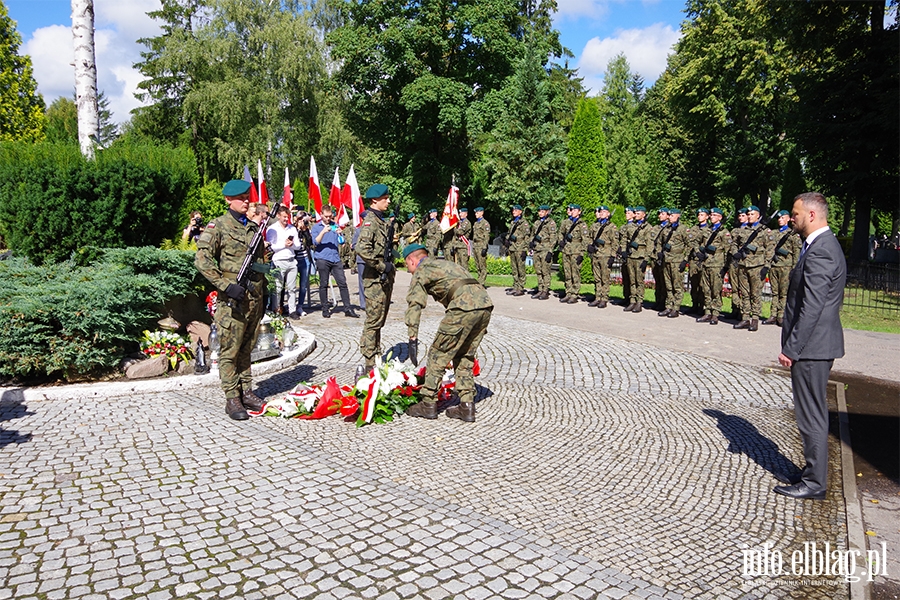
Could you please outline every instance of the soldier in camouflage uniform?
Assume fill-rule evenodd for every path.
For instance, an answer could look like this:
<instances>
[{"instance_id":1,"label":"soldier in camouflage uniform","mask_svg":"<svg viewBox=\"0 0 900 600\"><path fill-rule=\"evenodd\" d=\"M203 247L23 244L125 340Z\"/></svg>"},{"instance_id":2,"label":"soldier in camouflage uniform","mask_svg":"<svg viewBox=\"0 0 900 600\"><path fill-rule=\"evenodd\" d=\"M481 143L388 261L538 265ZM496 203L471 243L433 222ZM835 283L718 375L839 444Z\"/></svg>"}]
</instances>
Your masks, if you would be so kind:
<instances>
[{"instance_id":1,"label":"soldier in camouflage uniform","mask_svg":"<svg viewBox=\"0 0 900 600\"><path fill-rule=\"evenodd\" d=\"M627 306L629 304L630 292L630 282L625 255L625 251L634 229L634 211L632 206L625 207L626 222L618 231L617 255L620 259L620 271L622 279L623 295L623 305Z\"/></svg>"},{"instance_id":2,"label":"soldier in camouflage uniform","mask_svg":"<svg viewBox=\"0 0 900 600\"><path fill-rule=\"evenodd\" d=\"M755 206L750 206L747 213L748 221L747 227L741 231L739 238L732 240L733 261L737 263L740 276L742 303L742 320L733 326L736 329L758 330L761 302L762 287L766 275L762 270L771 262L774 251L774 241L770 230L759 221L760 216L759 209Z\"/></svg>"},{"instance_id":3,"label":"soldier in camouflage uniform","mask_svg":"<svg viewBox=\"0 0 900 600\"><path fill-rule=\"evenodd\" d=\"M532 228L533 234L529 246L533 256L534 266L538 281L536 292L532 299L545 300L549 299L551 278L552 253L557 241L557 226L550 214L550 205L539 205L538 210L538 218L534 223Z\"/></svg>"},{"instance_id":4,"label":"soldier in camouflage uniform","mask_svg":"<svg viewBox=\"0 0 900 600\"><path fill-rule=\"evenodd\" d=\"M440 226L440 222L437 218L437 210L433 208L428 210L429 219L425 227L425 245L431 255L436 257L442 248L442 234Z\"/></svg>"},{"instance_id":5,"label":"soldier in camouflage uniform","mask_svg":"<svg viewBox=\"0 0 900 600\"><path fill-rule=\"evenodd\" d=\"M513 218L510 223L508 232L506 236L506 244L509 255L513 278L513 288L507 292L508 295L523 296L526 279L526 268L525 264L529 243L531 238L529 225L522 215L522 207L518 204L511 207Z\"/></svg>"},{"instance_id":6,"label":"soldier in camouflage uniform","mask_svg":"<svg viewBox=\"0 0 900 600\"><path fill-rule=\"evenodd\" d=\"M227 213L209 223L198 240L195 264L199 272L214 285L218 293L218 300L214 318L218 328L220 341L219 364L220 382L226 398L225 412L234 420L245 420L249 418L247 410L260 410L264 401L252 392L251 353L255 343L258 324L263 316L266 291L265 269L261 262L264 256L264 245L260 242L254 256L256 268L251 270L248 287L238 286L237 277L251 242L259 226L248 218L250 181L232 180L225 184L222 192L229 207Z\"/></svg>"},{"instance_id":7,"label":"soldier in camouflage uniform","mask_svg":"<svg viewBox=\"0 0 900 600\"><path fill-rule=\"evenodd\" d=\"M595 290L595 298L588 306L606 308L609 299L610 277L610 271L618 246L618 234L616 226L610 220L610 212L608 206L602 205L595 209L596 219L590 230L590 242L586 249L591 259Z\"/></svg>"},{"instance_id":8,"label":"soldier in camouflage uniform","mask_svg":"<svg viewBox=\"0 0 900 600\"><path fill-rule=\"evenodd\" d=\"M731 316L740 320L742 317L744 300L741 295L742 291L742 287L741 283L742 273L735 261L730 258L731 252L729 252L728 267L727 271L732 294L732 305ZM738 210L738 226L732 229L731 234L732 240L740 238L747 226L747 208L742 208Z\"/></svg>"},{"instance_id":9,"label":"soldier in camouflage uniform","mask_svg":"<svg viewBox=\"0 0 900 600\"><path fill-rule=\"evenodd\" d=\"M463 238L471 242L472 236L472 224L467 218L467 208L459 208L459 213L460 219L455 230L454 249L454 258L456 263L466 271L469 271L469 248Z\"/></svg>"},{"instance_id":10,"label":"soldier in camouflage uniform","mask_svg":"<svg viewBox=\"0 0 900 600\"><path fill-rule=\"evenodd\" d=\"M701 267L701 285L704 296L704 315L698 318L696 322L706 322L717 326L722 306L722 290L726 261L731 248L731 235L726 227L722 226L723 212L718 208L712 208L710 212L711 223L705 236L698 239L697 251L698 255L698 261Z\"/></svg>"},{"instance_id":11,"label":"soldier in camouflage uniform","mask_svg":"<svg viewBox=\"0 0 900 600\"><path fill-rule=\"evenodd\" d=\"M570 213L569 219L562 222L559 227L559 243L561 250L561 260L565 278L566 294L560 301L570 304L578 303L580 297L581 277L581 265L591 239L589 226L581 218L581 205L573 204L569 205Z\"/></svg>"},{"instance_id":12,"label":"soldier in camouflage uniform","mask_svg":"<svg viewBox=\"0 0 900 600\"><path fill-rule=\"evenodd\" d=\"M789 225L791 220L789 212L781 209L778 214L779 231L774 235L775 242L774 253L768 275L772 292L771 316L762 323L782 325L785 304L788 284L791 269L797 264L802 246L802 241L800 237Z\"/></svg>"},{"instance_id":13,"label":"soldier in camouflage uniform","mask_svg":"<svg viewBox=\"0 0 900 600\"><path fill-rule=\"evenodd\" d=\"M642 206L634 206L634 213L635 218L627 237L624 250L627 255L626 264L629 274L630 287L629 294L629 303L623 311L638 313L642 311L642 303L644 298L645 288L644 278L650 254L653 248L655 231L646 220L646 209Z\"/></svg>"},{"instance_id":14,"label":"soldier in camouflage uniform","mask_svg":"<svg viewBox=\"0 0 900 600\"><path fill-rule=\"evenodd\" d=\"M687 227L680 225L681 210L677 208L669 208L669 226L660 244L660 249L663 259L666 294L666 307L657 315L676 319L680 314L680 306L684 295L683 280L683 274L687 266L687 258L692 246Z\"/></svg>"},{"instance_id":15,"label":"soldier in camouflage uniform","mask_svg":"<svg viewBox=\"0 0 900 600\"><path fill-rule=\"evenodd\" d=\"M484 207L475 207L475 214L476 219L473 225L473 253L478 274L478 282L483 285L485 284L487 272L486 265L487 261L488 247L490 243L490 225L484 218Z\"/></svg>"},{"instance_id":16,"label":"soldier in camouflage uniform","mask_svg":"<svg viewBox=\"0 0 900 600\"><path fill-rule=\"evenodd\" d=\"M418 223L415 213L408 213L408 221L403 225L401 233L401 243L403 246L414 243L421 243L424 228Z\"/></svg>"},{"instance_id":17,"label":"soldier in camouflage uniform","mask_svg":"<svg viewBox=\"0 0 900 600\"><path fill-rule=\"evenodd\" d=\"M370 203L370 207L366 212L356 246L357 255L364 263L362 274L366 307L366 316L360 341L360 351L364 359L366 372L375 366L375 357L381 354L381 332L386 320L391 299L395 275L393 259L385 260L386 251L390 251L393 241L389 236L389 218L387 210L390 204L390 198L388 186L381 184L374 184L367 189L365 197Z\"/></svg>"},{"instance_id":18,"label":"soldier in camouflage uniform","mask_svg":"<svg viewBox=\"0 0 900 600\"><path fill-rule=\"evenodd\" d=\"M697 215L698 223L688 229L691 246L689 257L688 278L692 305L691 314L704 315L704 295L702 287L702 267L698 259L698 249L702 242L708 237L709 227L708 221L709 217L709 208L697 208Z\"/></svg>"},{"instance_id":19,"label":"soldier in camouflage uniform","mask_svg":"<svg viewBox=\"0 0 900 600\"><path fill-rule=\"evenodd\" d=\"M654 234L652 252L650 257L651 271L654 280L655 298L654 309L658 311L666 310L666 299L665 272L663 260L661 260L662 247L661 249L662 241L666 236L669 226L669 209L661 206L658 210L659 225Z\"/></svg>"},{"instance_id":20,"label":"soldier in camouflage uniform","mask_svg":"<svg viewBox=\"0 0 900 600\"><path fill-rule=\"evenodd\" d=\"M460 404L445 411L448 417L470 422L475 420L475 390L473 368L477 350L489 325L493 304L485 289L465 270L454 263L432 259L422 245L409 245L404 250L404 258L412 279L407 297L408 307L405 317L409 335L410 357L415 365L418 361L418 334L421 312L425 307L429 295L442 304L446 310L427 355L427 363L422 392L422 401L408 408L407 413L413 416L430 419L437 418L436 401L440 383L448 364L453 365Z\"/></svg>"}]
</instances>

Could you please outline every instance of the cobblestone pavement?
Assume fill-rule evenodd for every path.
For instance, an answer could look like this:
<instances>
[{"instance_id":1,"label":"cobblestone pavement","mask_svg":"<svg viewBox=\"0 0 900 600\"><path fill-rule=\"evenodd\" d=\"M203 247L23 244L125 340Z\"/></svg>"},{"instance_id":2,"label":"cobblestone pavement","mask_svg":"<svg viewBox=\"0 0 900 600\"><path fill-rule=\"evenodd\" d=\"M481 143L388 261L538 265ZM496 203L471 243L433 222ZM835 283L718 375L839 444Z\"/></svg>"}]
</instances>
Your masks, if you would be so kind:
<instances>
[{"instance_id":1,"label":"cobblestone pavement","mask_svg":"<svg viewBox=\"0 0 900 600\"><path fill-rule=\"evenodd\" d=\"M778 576L744 576L744 551L771 547L791 570L791 554L809 542L847 548L837 443L832 443L831 486L826 502L795 502L771 493L775 472L791 471L802 459L787 379L761 370L602 336L495 315L483 345L477 423L405 418L359 429L337 417L315 422L261 418L238 424L225 418L220 390L138 394L96 402L55 400L0 402L0 598L469 598L845 598L849 588L838 578ZM313 316L303 324L317 337L319 349L302 365L259 382L263 394L277 396L300 381L351 380L357 360L358 322L338 317L326 321ZM401 311L395 306L382 339L406 340ZM431 341L441 314L429 305L420 332L424 345Z\"/></svg>"}]
</instances>

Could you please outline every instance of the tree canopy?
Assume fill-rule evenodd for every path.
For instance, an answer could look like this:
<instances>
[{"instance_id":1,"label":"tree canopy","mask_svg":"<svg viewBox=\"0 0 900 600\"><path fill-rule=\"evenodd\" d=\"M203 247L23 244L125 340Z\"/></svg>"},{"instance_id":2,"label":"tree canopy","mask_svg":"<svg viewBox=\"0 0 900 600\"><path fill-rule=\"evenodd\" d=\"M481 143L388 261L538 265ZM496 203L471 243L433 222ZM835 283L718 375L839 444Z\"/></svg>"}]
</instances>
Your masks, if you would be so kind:
<instances>
[{"instance_id":1,"label":"tree canopy","mask_svg":"<svg viewBox=\"0 0 900 600\"><path fill-rule=\"evenodd\" d=\"M13 21L9 16L5 2L0 1L0 141L38 141L44 138L44 102L42 97L37 91L37 84L33 76L30 57L17 54L22 41Z\"/></svg>"}]
</instances>

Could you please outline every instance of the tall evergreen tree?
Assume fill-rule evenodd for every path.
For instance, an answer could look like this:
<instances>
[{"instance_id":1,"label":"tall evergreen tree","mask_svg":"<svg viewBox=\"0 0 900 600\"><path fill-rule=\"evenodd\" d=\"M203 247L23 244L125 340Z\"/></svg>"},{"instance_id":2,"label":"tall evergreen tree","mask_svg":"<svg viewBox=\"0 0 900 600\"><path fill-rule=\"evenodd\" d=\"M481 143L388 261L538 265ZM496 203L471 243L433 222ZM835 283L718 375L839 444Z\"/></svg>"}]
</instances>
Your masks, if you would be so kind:
<instances>
[{"instance_id":1,"label":"tall evergreen tree","mask_svg":"<svg viewBox=\"0 0 900 600\"><path fill-rule=\"evenodd\" d=\"M18 55L18 51L22 41L14 21L9 18L6 3L0 0L0 141L12 141L16 140L37 141L44 137L44 102L42 96L37 93L37 84L33 77L30 57Z\"/></svg>"},{"instance_id":2,"label":"tall evergreen tree","mask_svg":"<svg viewBox=\"0 0 900 600\"><path fill-rule=\"evenodd\" d=\"M608 180L604 134L600 114L596 100L591 98L583 98L578 105L571 131L569 135L566 162L566 202L580 204L584 209L608 202L607 184Z\"/></svg>"}]
</instances>

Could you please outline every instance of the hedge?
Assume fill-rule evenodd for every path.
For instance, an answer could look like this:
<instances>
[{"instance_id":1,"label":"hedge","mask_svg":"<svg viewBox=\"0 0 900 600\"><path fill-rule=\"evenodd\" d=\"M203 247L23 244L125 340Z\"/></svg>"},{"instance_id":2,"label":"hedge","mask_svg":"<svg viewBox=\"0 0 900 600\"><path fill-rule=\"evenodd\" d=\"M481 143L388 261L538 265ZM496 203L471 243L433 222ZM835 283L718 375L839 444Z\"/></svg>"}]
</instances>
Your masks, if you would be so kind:
<instances>
[{"instance_id":1,"label":"hedge","mask_svg":"<svg viewBox=\"0 0 900 600\"><path fill-rule=\"evenodd\" d=\"M115 368L125 355L138 349L141 332L148 328L155 329L164 301L192 292L197 275L192 252L166 251L148 247L104 250L89 248L59 264L38 266L20 257L0 261L0 376L23 378L47 377L71 380L102 374Z\"/></svg>"},{"instance_id":2,"label":"hedge","mask_svg":"<svg viewBox=\"0 0 900 600\"><path fill-rule=\"evenodd\" d=\"M121 144L98 152L95 161L84 160L76 146L65 144L30 144L10 142L0 144L0 235L15 254L29 257L34 264L52 263L67 259L73 251L84 246L111 247L158 246L164 238L179 236L182 229L180 214L183 203L198 181L195 161L190 149Z\"/></svg>"}]
</instances>

